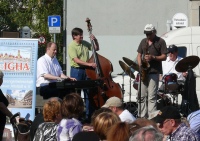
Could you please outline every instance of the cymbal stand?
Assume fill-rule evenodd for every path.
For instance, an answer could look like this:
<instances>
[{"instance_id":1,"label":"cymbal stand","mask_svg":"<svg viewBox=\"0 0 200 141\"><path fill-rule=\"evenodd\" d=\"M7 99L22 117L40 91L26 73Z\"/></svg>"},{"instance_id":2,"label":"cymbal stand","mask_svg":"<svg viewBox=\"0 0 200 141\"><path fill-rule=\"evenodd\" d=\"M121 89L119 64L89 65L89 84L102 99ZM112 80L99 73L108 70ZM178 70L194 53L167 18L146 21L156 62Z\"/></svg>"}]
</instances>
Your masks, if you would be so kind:
<instances>
[{"instance_id":1,"label":"cymbal stand","mask_svg":"<svg viewBox=\"0 0 200 141\"><path fill-rule=\"evenodd\" d=\"M130 86L129 84L129 91L130 89L129 94L129 101L131 104L131 93L132 95L131 90L131 70L130 72L130 76L129 74L130 77L129 82ZM131 67L129 66L130 71L131 69Z\"/></svg>"},{"instance_id":2,"label":"cymbal stand","mask_svg":"<svg viewBox=\"0 0 200 141\"><path fill-rule=\"evenodd\" d=\"M137 114L138 110L136 105L135 104L131 102L131 93L132 95L131 86L132 86L131 83L131 72L130 70L129 78L130 76L129 82L130 86L129 84L129 101L130 102L126 103L126 109L128 109L130 113L131 112L134 116L135 117L139 116ZM130 65L129 68L131 71L131 67Z\"/></svg>"},{"instance_id":3,"label":"cymbal stand","mask_svg":"<svg viewBox=\"0 0 200 141\"><path fill-rule=\"evenodd\" d=\"M125 73L122 74L122 79L123 81L121 85L122 87L122 93L123 95L122 100L124 103L124 96L125 92L124 87L124 79Z\"/></svg>"}]
</instances>

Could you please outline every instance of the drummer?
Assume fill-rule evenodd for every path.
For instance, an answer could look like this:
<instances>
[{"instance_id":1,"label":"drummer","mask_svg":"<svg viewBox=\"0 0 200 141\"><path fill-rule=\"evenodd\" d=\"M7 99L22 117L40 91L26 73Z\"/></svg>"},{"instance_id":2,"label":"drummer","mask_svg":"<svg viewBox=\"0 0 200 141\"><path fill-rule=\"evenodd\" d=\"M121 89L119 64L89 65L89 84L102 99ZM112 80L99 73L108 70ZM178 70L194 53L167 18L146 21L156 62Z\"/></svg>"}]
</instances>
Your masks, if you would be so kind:
<instances>
[{"instance_id":1,"label":"drummer","mask_svg":"<svg viewBox=\"0 0 200 141\"><path fill-rule=\"evenodd\" d=\"M187 75L187 73L185 72L177 72L175 69L176 64L182 59L183 59L182 57L178 56L178 47L174 45L170 45L168 49L168 56L166 60L167 61L162 61L163 76L167 75L165 74L173 73L177 74L177 80L182 81L184 82Z\"/></svg>"}]
</instances>

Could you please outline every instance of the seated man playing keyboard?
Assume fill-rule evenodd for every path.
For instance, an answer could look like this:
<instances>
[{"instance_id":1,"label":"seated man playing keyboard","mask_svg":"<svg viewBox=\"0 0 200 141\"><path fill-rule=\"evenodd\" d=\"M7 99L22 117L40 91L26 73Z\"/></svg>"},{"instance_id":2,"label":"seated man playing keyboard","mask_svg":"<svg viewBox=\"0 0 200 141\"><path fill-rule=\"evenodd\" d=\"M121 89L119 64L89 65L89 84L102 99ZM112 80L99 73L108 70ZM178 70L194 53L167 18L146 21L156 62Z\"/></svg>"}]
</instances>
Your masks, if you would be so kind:
<instances>
[{"instance_id":1,"label":"seated man playing keyboard","mask_svg":"<svg viewBox=\"0 0 200 141\"><path fill-rule=\"evenodd\" d=\"M47 44L45 56L44 55L38 59L37 64L37 74L36 87L40 88L39 89L40 95L43 96L43 99L47 99L53 97L58 97L62 99L66 94L70 92L69 90L58 90L57 88L53 88L49 87L49 83L55 82L59 82L63 80L64 79L71 79L69 80L74 81L77 79L69 77L64 74L59 63L58 62L57 57L56 59L57 48L56 44L52 42L50 42Z\"/></svg>"}]
</instances>

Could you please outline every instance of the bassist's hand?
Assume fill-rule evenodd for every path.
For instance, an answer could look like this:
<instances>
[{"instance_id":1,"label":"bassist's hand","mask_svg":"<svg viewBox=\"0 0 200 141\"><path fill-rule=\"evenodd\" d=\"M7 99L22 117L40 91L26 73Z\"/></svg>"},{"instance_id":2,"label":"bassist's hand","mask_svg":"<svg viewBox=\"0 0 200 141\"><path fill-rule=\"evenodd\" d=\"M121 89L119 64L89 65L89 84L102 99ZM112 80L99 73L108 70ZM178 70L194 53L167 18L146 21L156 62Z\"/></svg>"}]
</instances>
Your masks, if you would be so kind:
<instances>
[{"instance_id":1,"label":"bassist's hand","mask_svg":"<svg viewBox=\"0 0 200 141\"><path fill-rule=\"evenodd\" d=\"M97 40L95 36L92 34L90 36L91 41L92 40Z\"/></svg>"},{"instance_id":2,"label":"bassist's hand","mask_svg":"<svg viewBox=\"0 0 200 141\"><path fill-rule=\"evenodd\" d=\"M89 63L89 66L93 68L96 68L97 67L96 63Z\"/></svg>"}]
</instances>

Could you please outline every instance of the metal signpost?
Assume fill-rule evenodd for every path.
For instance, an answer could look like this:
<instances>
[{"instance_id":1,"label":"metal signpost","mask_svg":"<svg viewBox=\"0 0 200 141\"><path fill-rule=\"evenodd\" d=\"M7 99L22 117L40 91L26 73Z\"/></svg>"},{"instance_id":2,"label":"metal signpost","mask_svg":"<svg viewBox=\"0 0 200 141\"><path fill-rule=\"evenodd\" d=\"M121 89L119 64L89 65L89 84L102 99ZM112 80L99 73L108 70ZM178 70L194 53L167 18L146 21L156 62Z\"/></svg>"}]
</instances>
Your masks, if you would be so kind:
<instances>
[{"instance_id":1,"label":"metal signpost","mask_svg":"<svg viewBox=\"0 0 200 141\"><path fill-rule=\"evenodd\" d=\"M55 33L61 33L60 26L61 28L61 16L59 15L50 15L52 16L48 16L48 21L49 33L53 33L54 35L54 42L56 42L56 37Z\"/></svg>"}]
</instances>

